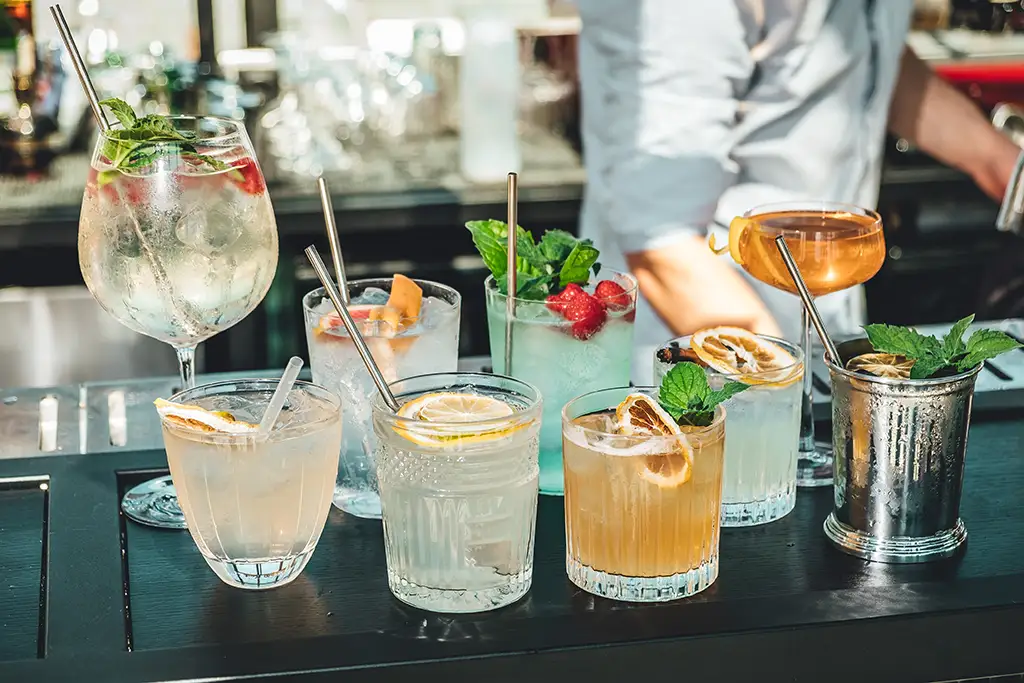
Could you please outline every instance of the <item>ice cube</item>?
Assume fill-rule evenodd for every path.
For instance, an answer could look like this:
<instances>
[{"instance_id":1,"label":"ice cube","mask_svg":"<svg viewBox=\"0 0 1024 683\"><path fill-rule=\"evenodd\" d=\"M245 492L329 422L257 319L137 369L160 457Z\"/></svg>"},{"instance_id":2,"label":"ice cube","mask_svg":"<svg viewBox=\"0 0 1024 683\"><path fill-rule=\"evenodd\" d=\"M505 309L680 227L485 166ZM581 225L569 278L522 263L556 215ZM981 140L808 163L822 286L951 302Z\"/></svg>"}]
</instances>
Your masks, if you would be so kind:
<instances>
[{"instance_id":1,"label":"ice cube","mask_svg":"<svg viewBox=\"0 0 1024 683\"><path fill-rule=\"evenodd\" d=\"M234 209L234 205L226 202L217 202L210 204L194 204L177 222L174 229L177 239L188 247L201 253L208 254L218 253L232 246L243 234L245 222Z\"/></svg>"},{"instance_id":2,"label":"ice cube","mask_svg":"<svg viewBox=\"0 0 1024 683\"><path fill-rule=\"evenodd\" d=\"M389 297L389 292L379 288L369 287L352 299L351 303L361 305L383 305L387 304Z\"/></svg>"}]
</instances>

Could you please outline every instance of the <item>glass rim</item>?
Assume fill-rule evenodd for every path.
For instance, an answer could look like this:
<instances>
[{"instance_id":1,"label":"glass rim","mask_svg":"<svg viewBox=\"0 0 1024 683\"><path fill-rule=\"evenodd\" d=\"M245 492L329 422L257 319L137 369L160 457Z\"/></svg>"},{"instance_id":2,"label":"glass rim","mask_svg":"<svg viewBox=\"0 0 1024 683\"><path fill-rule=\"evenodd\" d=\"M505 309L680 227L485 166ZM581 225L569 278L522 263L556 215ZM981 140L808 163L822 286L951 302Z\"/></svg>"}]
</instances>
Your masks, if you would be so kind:
<instances>
[{"instance_id":1,"label":"glass rim","mask_svg":"<svg viewBox=\"0 0 1024 683\"><path fill-rule=\"evenodd\" d=\"M159 115L169 121L214 121L223 126L233 129L232 132L223 133L207 137L197 137L193 142L209 144L220 142L225 142L234 138L241 138L245 131L244 122L225 117L206 115ZM101 129L100 134L103 139L113 142L122 142L117 138L112 136L105 130ZM180 141L165 141L149 143L154 145L175 144L180 144ZM123 125L116 121L111 127L112 130L124 130Z\"/></svg>"},{"instance_id":2,"label":"glass rim","mask_svg":"<svg viewBox=\"0 0 1024 683\"><path fill-rule=\"evenodd\" d=\"M414 375L390 382L389 387L397 400L405 394L395 391L396 385L417 380L437 379L437 383L416 393L420 396L430 393L439 393L455 384L464 384L478 386L496 391L521 397L527 402L526 406L511 416L459 422L426 422L412 418L402 417L390 410L385 404L379 392L375 392L371 406L372 411L393 425L413 425L412 431L427 425L437 428L463 428L467 426L482 427L499 427L508 424L510 420L520 421L525 417L539 420L543 397L539 389L527 382L506 375L478 372L461 372L457 371ZM492 384L499 381L516 386L520 392ZM443 383L441 378L451 378L456 381ZM474 382L471 378L477 378L481 381ZM539 413L535 416L530 414Z\"/></svg>"},{"instance_id":3,"label":"glass rim","mask_svg":"<svg viewBox=\"0 0 1024 683\"><path fill-rule=\"evenodd\" d=\"M188 396L193 400L206 396L217 395L222 396L250 391L260 391L260 385L266 385L271 394L281 380L278 378L239 378L241 379L222 380L180 390L166 400L179 405L189 405L188 401L180 400ZM321 385L305 380L296 380L291 390L300 389L329 401L334 409L318 419L304 424L305 427L315 427L339 419L338 414L342 407L342 400L337 393ZM158 413L162 426L182 433L197 434L203 437L200 441L220 443L242 442L253 439L255 433L199 432L181 427ZM250 388L224 392L212 391L217 389L249 385ZM191 395L202 390L209 392L202 396Z\"/></svg>"},{"instance_id":4,"label":"glass rim","mask_svg":"<svg viewBox=\"0 0 1024 683\"><path fill-rule=\"evenodd\" d=\"M627 279L631 287L624 288L626 294L636 300L636 296L639 292L639 285L637 279L631 273L609 268L602 268L600 273L611 273ZM488 274L484 281L485 292L493 292L495 296L505 300L509 299L508 295L500 293L497 289L497 281L493 274ZM535 304L545 304L545 300L529 299L518 297L511 297L516 303ZM600 281L600 276L593 276Z\"/></svg>"},{"instance_id":5,"label":"glass rim","mask_svg":"<svg viewBox=\"0 0 1024 683\"><path fill-rule=\"evenodd\" d=\"M757 378L775 375L804 365L803 350L800 346L782 338L768 335L754 333L754 336L771 342L780 345L794 357L794 363L776 369L754 373L725 373L709 366L703 369L710 370L718 375L728 379L736 379L744 377L751 378ZM658 347L655 353L666 348L673 342L687 341L685 348L691 348L689 342L693 335L684 335L669 340ZM672 365L659 360L655 354L656 361L665 365Z\"/></svg>"},{"instance_id":6,"label":"glass rim","mask_svg":"<svg viewBox=\"0 0 1024 683\"><path fill-rule=\"evenodd\" d=\"M826 200L794 200L790 201L773 202L757 205L744 212L743 217L751 219L769 213L802 212L817 212L823 214L829 214L839 212L844 212L865 217L871 218L873 223L881 224L882 220L881 216L877 211L852 204Z\"/></svg>"},{"instance_id":7,"label":"glass rim","mask_svg":"<svg viewBox=\"0 0 1024 683\"><path fill-rule=\"evenodd\" d=\"M561 410L563 434L567 424L572 424L573 418L569 418L570 408L579 402L606 394L610 395L620 393L623 397L631 393L643 393L657 401L657 393L660 388L653 386L626 386L602 389L589 392L576 397L566 403ZM720 404L715 407L712 422L708 425L700 427L694 427L690 432L684 432L679 435L645 435L623 436L623 438L634 439L638 442L659 442L672 443L691 436L708 433L724 425L727 410ZM617 436L608 432L580 426L573 425L574 429L586 435L603 436ZM615 408L613 404L604 409Z\"/></svg>"},{"instance_id":8,"label":"glass rim","mask_svg":"<svg viewBox=\"0 0 1024 683\"><path fill-rule=\"evenodd\" d=\"M415 278L409 278L423 289L422 285L426 284L452 295L452 301L445 301L452 306L461 306L462 298L461 294L454 288L448 285L434 281ZM309 301L313 296L318 295L325 297L327 296L326 288L322 285L307 292L302 298L302 303L304 310L315 313ZM346 285L350 288L357 283L369 283L380 282L389 284L393 282L393 278L380 277L378 278L369 278L351 279L347 280Z\"/></svg>"},{"instance_id":9,"label":"glass rim","mask_svg":"<svg viewBox=\"0 0 1024 683\"><path fill-rule=\"evenodd\" d=\"M904 387L921 388L934 388L963 381L980 372L985 363L980 363L971 369L948 376L922 379L904 379L880 377L852 371L838 365L831 360L827 351L822 354L823 361L831 374L837 374L848 380L857 381L894 388ZM867 341L866 337L846 341Z\"/></svg>"}]
</instances>

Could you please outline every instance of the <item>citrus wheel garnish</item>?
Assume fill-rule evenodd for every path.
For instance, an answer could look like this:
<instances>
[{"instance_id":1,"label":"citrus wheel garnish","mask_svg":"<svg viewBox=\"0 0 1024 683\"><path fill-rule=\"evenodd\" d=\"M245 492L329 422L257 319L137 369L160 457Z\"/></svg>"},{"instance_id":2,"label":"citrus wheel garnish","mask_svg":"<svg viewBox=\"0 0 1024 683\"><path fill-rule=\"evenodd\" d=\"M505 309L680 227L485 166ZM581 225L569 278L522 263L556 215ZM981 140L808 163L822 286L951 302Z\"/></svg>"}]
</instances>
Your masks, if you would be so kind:
<instances>
[{"instance_id":1,"label":"citrus wheel garnish","mask_svg":"<svg viewBox=\"0 0 1024 683\"><path fill-rule=\"evenodd\" d=\"M691 347L696 355L710 367L721 373L732 376L738 381L752 385L789 386L802 376L802 365L797 363L796 358L780 345L758 336L742 328L724 326L701 330L691 336Z\"/></svg>"},{"instance_id":2,"label":"citrus wheel garnish","mask_svg":"<svg viewBox=\"0 0 1024 683\"><path fill-rule=\"evenodd\" d=\"M253 424L235 419L231 413L224 411L209 411L198 406L174 403L158 397L154 402L161 417L180 426L190 429L210 433L243 434L258 431L258 425Z\"/></svg>"},{"instance_id":3,"label":"citrus wheel garnish","mask_svg":"<svg viewBox=\"0 0 1024 683\"><path fill-rule=\"evenodd\" d=\"M895 379L909 379L911 369L915 362L903 356L885 353L866 353L851 358L846 365L846 369L855 372L862 372L877 377Z\"/></svg>"},{"instance_id":4,"label":"citrus wheel garnish","mask_svg":"<svg viewBox=\"0 0 1024 683\"><path fill-rule=\"evenodd\" d=\"M681 429L672 417L653 399L644 394L634 393L628 395L616 409L616 428L618 433L625 436L644 437L675 436L683 434ZM693 453L683 437L673 441L670 447L662 453L644 456L639 472L641 478L661 488L672 488L686 483L690 479L693 466Z\"/></svg>"},{"instance_id":5,"label":"citrus wheel garnish","mask_svg":"<svg viewBox=\"0 0 1024 683\"><path fill-rule=\"evenodd\" d=\"M405 438L422 446L441 447L485 442L503 438L526 425L517 423L513 420L483 425L478 423L513 418L515 412L506 402L481 394L450 392L438 392L422 395L402 405L397 413L399 417L425 423L414 427L400 424L394 427L395 431ZM429 423L434 423L437 427L431 427Z\"/></svg>"},{"instance_id":6,"label":"citrus wheel garnish","mask_svg":"<svg viewBox=\"0 0 1024 683\"><path fill-rule=\"evenodd\" d=\"M728 240L728 244L718 247L713 233L709 239L709 246L716 255L720 255L728 251L730 255L737 264L742 265L743 261L740 253L739 244L742 233L746 230L757 226L756 222L752 219L741 217L736 217L730 222Z\"/></svg>"}]
</instances>

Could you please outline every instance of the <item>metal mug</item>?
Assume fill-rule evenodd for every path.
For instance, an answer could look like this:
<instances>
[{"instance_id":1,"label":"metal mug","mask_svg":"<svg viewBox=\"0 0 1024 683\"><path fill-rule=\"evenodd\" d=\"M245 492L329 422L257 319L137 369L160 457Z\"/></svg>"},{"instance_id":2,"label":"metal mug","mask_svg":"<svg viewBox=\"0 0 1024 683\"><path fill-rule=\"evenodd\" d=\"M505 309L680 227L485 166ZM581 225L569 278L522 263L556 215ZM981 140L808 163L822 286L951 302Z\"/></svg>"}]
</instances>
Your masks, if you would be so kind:
<instances>
[{"instance_id":1,"label":"metal mug","mask_svg":"<svg viewBox=\"0 0 1024 683\"><path fill-rule=\"evenodd\" d=\"M843 368L826 359L832 383L832 414L834 457L834 510L824 522L824 533L840 551L868 560L889 563L920 563L952 556L967 539L967 531L959 515L969 421L978 367L955 375L922 380L880 378L844 369L849 358L874 351L867 339L853 339L837 346Z\"/></svg>"}]
</instances>

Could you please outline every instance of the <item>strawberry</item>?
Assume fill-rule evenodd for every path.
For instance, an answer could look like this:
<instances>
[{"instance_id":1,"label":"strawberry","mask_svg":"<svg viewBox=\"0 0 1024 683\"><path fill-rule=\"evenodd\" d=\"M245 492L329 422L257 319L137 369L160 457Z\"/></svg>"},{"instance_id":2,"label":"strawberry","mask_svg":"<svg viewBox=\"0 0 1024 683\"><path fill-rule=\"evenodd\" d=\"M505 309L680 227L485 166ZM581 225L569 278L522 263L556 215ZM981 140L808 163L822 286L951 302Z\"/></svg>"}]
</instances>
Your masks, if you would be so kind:
<instances>
[{"instance_id":1,"label":"strawberry","mask_svg":"<svg viewBox=\"0 0 1024 683\"><path fill-rule=\"evenodd\" d=\"M608 309L614 311L623 311L629 309L633 304L632 300L624 288L616 282L611 280L602 280L597 285L594 292L594 296Z\"/></svg>"},{"instance_id":2,"label":"strawberry","mask_svg":"<svg viewBox=\"0 0 1024 683\"><path fill-rule=\"evenodd\" d=\"M252 158L246 157L230 163L238 173L233 172L230 174L232 178L247 194L254 195L262 194L266 189L263 177L255 161Z\"/></svg>"},{"instance_id":3,"label":"strawberry","mask_svg":"<svg viewBox=\"0 0 1024 683\"><path fill-rule=\"evenodd\" d=\"M592 296L580 290L578 294L574 295L569 301L563 304L562 315L572 323L571 328L572 336L584 342L601 329L606 319L606 312L604 306Z\"/></svg>"},{"instance_id":4,"label":"strawberry","mask_svg":"<svg viewBox=\"0 0 1024 683\"><path fill-rule=\"evenodd\" d=\"M565 305L571 300L580 294L584 294L584 291L578 284L570 283L558 294L548 296L546 300L547 304L547 308L553 312L559 313L563 312Z\"/></svg>"}]
</instances>

